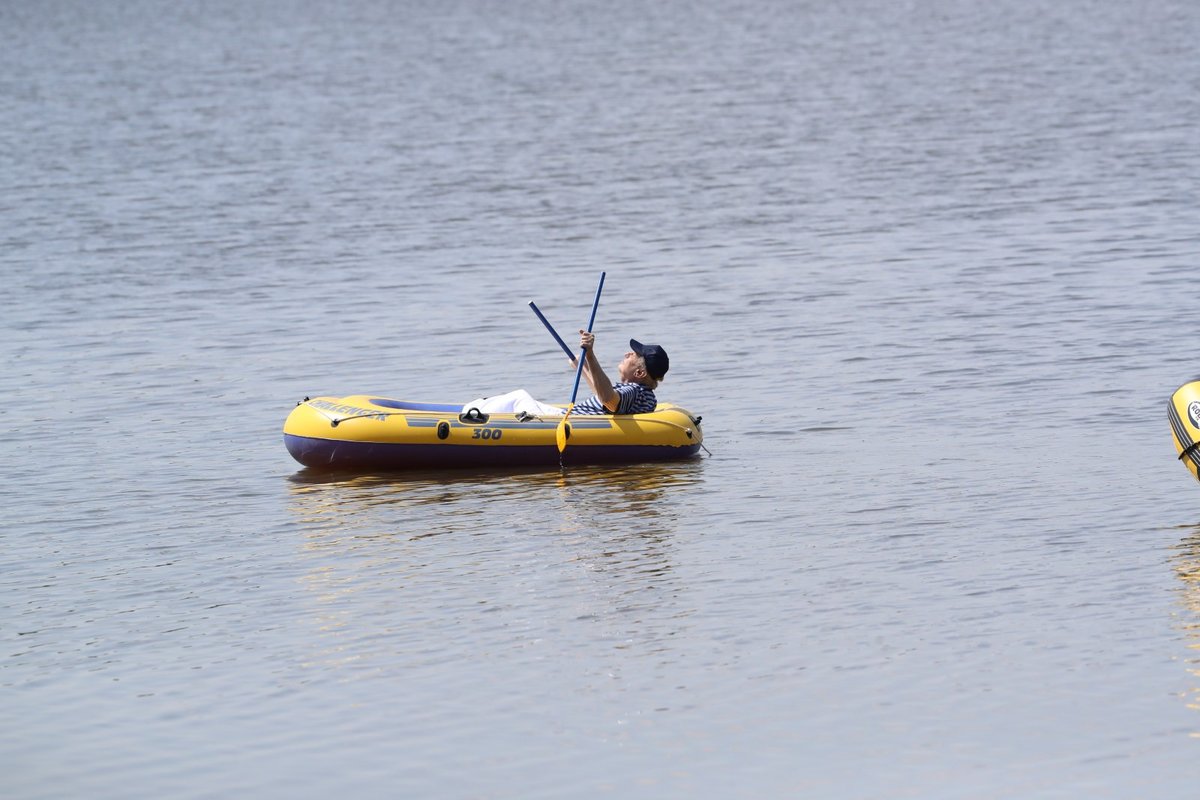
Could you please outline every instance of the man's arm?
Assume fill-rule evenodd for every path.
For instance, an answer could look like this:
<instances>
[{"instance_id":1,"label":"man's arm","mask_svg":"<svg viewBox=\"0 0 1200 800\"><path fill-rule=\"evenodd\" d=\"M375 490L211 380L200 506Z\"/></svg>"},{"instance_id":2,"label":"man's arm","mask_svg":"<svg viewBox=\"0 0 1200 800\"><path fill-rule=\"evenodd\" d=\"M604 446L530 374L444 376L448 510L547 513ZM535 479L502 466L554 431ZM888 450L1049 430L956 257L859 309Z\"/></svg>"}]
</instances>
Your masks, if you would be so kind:
<instances>
[{"instance_id":1,"label":"man's arm","mask_svg":"<svg viewBox=\"0 0 1200 800\"><path fill-rule=\"evenodd\" d=\"M620 403L620 396L613 386L600 365L594 351L594 335L581 329L580 334L580 346L585 352L583 372L593 392L608 411L614 413L618 410Z\"/></svg>"}]
</instances>

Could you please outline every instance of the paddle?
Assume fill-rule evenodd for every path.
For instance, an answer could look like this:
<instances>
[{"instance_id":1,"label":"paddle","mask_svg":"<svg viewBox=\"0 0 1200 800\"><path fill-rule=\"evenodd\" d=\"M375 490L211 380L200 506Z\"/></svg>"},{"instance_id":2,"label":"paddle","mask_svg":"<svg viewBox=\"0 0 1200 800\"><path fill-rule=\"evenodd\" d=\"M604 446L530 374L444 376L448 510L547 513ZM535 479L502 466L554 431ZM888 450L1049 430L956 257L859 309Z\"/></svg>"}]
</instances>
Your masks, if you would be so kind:
<instances>
[{"instance_id":1,"label":"paddle","mask_svg":"<svg viewBox=\"0 0 1200 800\"><path fill-rule=\"evenodd\" d=\"M565 451L569 434L567 420L573 410L577 395L585 357L587 351L581 348L577 363L575 378L570 403L565 414L556 431L556 440L560 454ZM587 332L591 333L594 322L606 274L602 271L596 292L588 325Z\"/></svg>"},{"instance_id":2,"label":"paddle","mask_svg":"<svg viewBox=\"0 0 1200 800\"><path fill-rule=\"evenodd\" d=\"M532 300L528 304L570 359L575 360L575 355L570 348L557 333L550 323L538 308Z\"/></svg>"}]
</instances>

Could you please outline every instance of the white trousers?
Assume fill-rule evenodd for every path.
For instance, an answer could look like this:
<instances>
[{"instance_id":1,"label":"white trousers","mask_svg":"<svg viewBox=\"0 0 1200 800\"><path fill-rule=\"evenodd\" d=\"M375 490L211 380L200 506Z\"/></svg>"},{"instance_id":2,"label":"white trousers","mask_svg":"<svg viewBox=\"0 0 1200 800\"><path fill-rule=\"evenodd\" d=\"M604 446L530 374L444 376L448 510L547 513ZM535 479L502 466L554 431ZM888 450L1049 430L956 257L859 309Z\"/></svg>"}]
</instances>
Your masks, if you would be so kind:
<instances>
[{"instance_id":1,"label":"white trousers","mask_svg":"<svg viewBox=\"0 0 1200 800\"><path fill-rule=\"evenodd\" d=\"M464 414L474 407L484 413L511 413L518 414L522 412L536 417L559 416L565 414L565 409L541 403L524 390L516 390L506 394L476 399L465 405L462 410Z\"/></svg>"}]
</instances>

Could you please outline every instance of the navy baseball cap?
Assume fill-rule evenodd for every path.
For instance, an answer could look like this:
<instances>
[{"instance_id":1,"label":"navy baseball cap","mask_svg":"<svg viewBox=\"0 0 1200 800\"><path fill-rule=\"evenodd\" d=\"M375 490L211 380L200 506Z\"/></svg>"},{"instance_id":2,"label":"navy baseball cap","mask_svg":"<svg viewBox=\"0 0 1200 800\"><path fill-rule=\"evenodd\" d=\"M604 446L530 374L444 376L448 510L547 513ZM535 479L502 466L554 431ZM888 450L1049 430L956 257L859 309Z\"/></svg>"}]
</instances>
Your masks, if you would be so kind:
<instances>
[{"instance_id":1,"label":"navy baseball cap","mask_svg":"<svg viewBox=\"0 0 1200 800\"><path fill-rule=\"evenodd\" d=\"M669 359L665 350L657 345L644 345L632 338L629 343L631 350L643 358L646 364L648 374L655 380L662 380L669 368Z\"/></svg>"}]
</instances>

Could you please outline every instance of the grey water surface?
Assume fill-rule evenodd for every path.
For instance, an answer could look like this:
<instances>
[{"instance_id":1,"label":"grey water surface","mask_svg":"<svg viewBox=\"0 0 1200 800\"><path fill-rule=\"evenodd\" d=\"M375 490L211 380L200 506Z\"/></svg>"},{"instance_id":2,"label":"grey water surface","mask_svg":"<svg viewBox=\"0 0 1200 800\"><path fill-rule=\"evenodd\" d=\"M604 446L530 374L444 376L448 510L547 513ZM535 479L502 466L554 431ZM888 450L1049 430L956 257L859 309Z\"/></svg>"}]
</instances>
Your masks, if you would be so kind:
<instances>
[{"instance_id":1,"label":"grey water surface","mask_svg":"<svg viewBox=\"0 0 1200 800\"><path fill-rule=\"evenodd\" d=\"M1175 459L1165 412L1169 393L1200 373L1194 346L1200 229L1200 6L1189 0L939 0L548 2L42 0L0 4L0 795L13 798L1080 798L1189 798L1200 776L1200 488ZM709 455L688 463L554 471L325 475L301 469L282 448L281 421L303 396L362 393L448 403L523 386L548 403L566 401L573 373L526 305L532 299L566 335L584 324L599 271L608 275L596 325L598 353L614 365L630 336L664 345L673 366L658 395L702 415Z\"/></svg>"}]
</instances>

